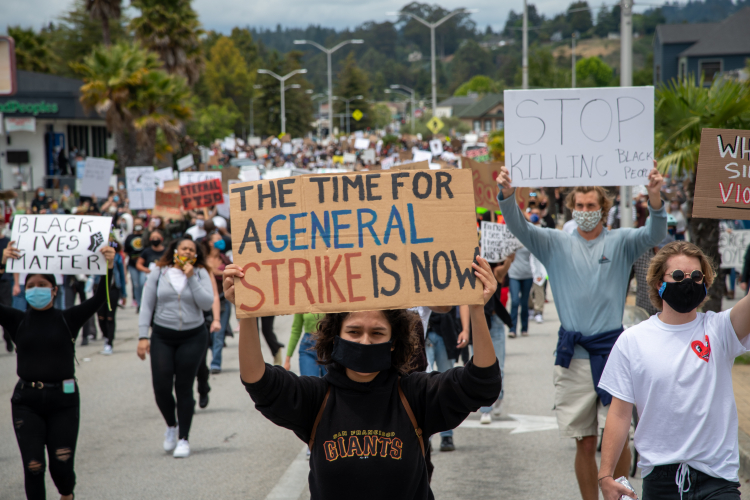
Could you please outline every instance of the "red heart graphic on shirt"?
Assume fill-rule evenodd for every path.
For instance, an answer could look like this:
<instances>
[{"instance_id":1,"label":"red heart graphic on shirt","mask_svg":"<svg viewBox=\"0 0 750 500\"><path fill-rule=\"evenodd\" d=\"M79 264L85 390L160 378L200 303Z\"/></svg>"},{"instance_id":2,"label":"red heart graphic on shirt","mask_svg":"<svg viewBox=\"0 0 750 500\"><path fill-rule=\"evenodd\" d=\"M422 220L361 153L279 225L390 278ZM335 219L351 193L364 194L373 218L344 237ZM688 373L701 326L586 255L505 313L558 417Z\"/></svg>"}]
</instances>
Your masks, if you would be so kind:
<instances>
[{"instance_id":1,"label":"red heart graphic on shirt","mask_svg":"<svg viewBox=\"0 0 750 500\"><path fill-rule=\"evenodd\" d=\"M691 347L693 351L697 356L708 363L711 351L709 339L707 335L705 337L705 344L698 340L692 342Z\"/></svg>"}]
</instances>

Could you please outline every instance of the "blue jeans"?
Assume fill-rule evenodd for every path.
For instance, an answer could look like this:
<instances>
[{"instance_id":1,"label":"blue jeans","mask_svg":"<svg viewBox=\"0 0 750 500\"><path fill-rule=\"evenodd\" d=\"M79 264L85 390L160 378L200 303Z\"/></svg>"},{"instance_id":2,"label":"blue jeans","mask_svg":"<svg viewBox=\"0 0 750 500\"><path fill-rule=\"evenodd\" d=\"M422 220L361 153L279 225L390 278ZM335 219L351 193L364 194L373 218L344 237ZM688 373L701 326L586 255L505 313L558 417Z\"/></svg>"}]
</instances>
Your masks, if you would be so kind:
<instances>
[{"instance_id":1,"label":"blue jeans","mask_svg":"<svg viewBox=\"0 0 750 500\"><path fill-rule=\"evenodd\" d=\"M140 305L141 302L142 292L146 281L147 275L134 267L128 267L129 273L131 278L133 293L133 300Z\"/></svg>"},{"instance_id":2,"label":"blue jeans","mask_svg":"<svg viewBox=\"0 0 750 500\"><path fill-rule=\"evenodd\" d=\"M516 333L518 320L518 307L521 306L521 332L528 332L528 304L530 292L533 283L533 279L516 280L511 278L510 280L511 312L512 326L509 332Z\"/></svg>"},{"instance_id":3,"label":"blue jeans","mask_svg":"<svg viewBox=\"0 0 750 500\"><path fill-rule=\"evenodd\" d=\"M498 316L493 313L491 317L491 323L489 326L490 333L493 345L501 372L501 379L504 371L505 349L505 330L504 325ZM480 407L481 413L488 413L492 410L492 406ZM498 397L498 401L503 399L504 393L504 387Z\"/></svg>"},{"instance_id":4,"label":"blue jeans","mask_svg":"<svg viewBox=\"0 0 750 500\"><path fill-rule=\"evenodd\" d=\"M18 295L14 295L12 299L12 307L19 310L23 311L27 311L27 303L25 297L25 285L20 285L20 292Z\"/></svg>"},{"instance_id":5,"label":"blue jeans","mask_svg":"<svg viewBox=\"0 0 750 500\"><path fill-rule=\"evenodd\" d=\"M326 371L324 366L317 364L317 352L315 349L315 342L312 335L305 333L301 339L299 345L299 358L300 374L303 376L312 376L321 377L325 375Z\"/></svg>"},{"instance_id":6,"label":"blue jeans","mask_svg":"<svg viewBox=\"0 0 750 500\"><path fill-rule=\"evenodd\" d=\"M440 372L444 372L452 368L457 360L448 358L446 347L443 339L440 335L433 331L429 331L427 335L425 348L427 358L428 366L433 367L433 363L436 363L436 371ZM452 436L453 434L453 430L449 430L440 433L441 437Z\"/></svg>"},{"instance_id":7,"label":"blue jeans","mask_svg":"<svg viewBox=\"0 0 750 500\"><path fill-rule=\"evenodd\" d=\"M231 303L222 298L221 305L220 319L221 327L219 331L211 333L211 346L212 356L211 369L221 369L222 357L222 352L224 344L225 334L228 324L231 312Z\"/></svg>"}]
</instances>

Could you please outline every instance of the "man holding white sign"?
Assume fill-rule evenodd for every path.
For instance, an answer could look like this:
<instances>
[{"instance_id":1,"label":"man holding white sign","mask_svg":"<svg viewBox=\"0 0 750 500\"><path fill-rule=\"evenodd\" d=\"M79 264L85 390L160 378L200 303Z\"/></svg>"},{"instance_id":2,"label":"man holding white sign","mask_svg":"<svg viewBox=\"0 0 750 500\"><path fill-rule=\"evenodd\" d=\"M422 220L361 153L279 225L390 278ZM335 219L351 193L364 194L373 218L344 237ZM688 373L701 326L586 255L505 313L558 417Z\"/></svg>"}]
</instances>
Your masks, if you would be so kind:
<instances>
[{"instance_id":1,"label":"man holding white sign","mask_svg":"<svg viewBox=\"0 0 750 500\"><path fill-rule=\"evenodd\" d=\"M660 197L663 178L654 167L650 172L648 190L651 217L643 228L608 230L603 227L603 218L613 203L602 187L576 187L568 195L566 202L579 226L573 234L536 227L526 219L515 201L515 185L507 168L502 166L496 180L499 187L498 202L510 230L546 268L561 323L554 372L556 414L561 437L576 438L577 449L575 467L582 498L586 500L598 500L596 452L598 431L603 425L612 396L597 386L609 353L622 331L622 319L631 267L636 259L646 250L662 241L667 233L666 212ZM627 475L630 459L629 447L625 446L615 471L615 477Z\"/></svg>"}]
</instances>

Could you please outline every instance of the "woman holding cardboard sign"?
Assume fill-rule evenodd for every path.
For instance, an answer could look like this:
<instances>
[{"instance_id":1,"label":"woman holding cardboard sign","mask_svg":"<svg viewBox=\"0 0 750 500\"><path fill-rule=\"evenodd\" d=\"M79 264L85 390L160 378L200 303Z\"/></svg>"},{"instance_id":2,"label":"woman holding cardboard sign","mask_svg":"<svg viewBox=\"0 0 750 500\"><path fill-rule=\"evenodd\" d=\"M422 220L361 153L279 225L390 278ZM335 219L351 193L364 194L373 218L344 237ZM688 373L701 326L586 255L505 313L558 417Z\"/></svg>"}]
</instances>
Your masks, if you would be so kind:
<instances>
[{"instance_id":1,"label":"woman holding cardboard sign","mask_svg":"<svg viewBox=\"0 0 750 500\"><path fill-rule=\"evenodd\" d=\"M240 377L259 410L271 421L296 433L311 449L309 483L312 499L368 498L432 498L424 456L426 436L456 427L472 412L495 401L501 389L501 376L482 305L471 305L470 310L474 341L474 357L463 367L442 372L406 374L411 366L419 342L414 327L419 318L406 310L364 311L326 314L319 326L315 346L320 360L329 368L325 377L300 377L280 367L264 364L255 318L240 319ZM479 257L472 267L482 284L485 302L495 293L497 283L487 262ZM240 266L230 264L224 272L224 290L227 301L235 302L234 278L245 279Z\"/></svg>"},{"instance_id":2,"label":"woman holding cardboard sign","mask_svg":"<svg viewBox=\"0 0 750 500\"><path fill-rule=\"evenodd\" d=\"M27 499L45 499L45 447L50 458L49 469L52 478L63 500L72 500L75 485L74 458L80 419L80 402L78 388L75 378L75 340L81 328L107 300L106 286L100 286L93 297L76 306L63 311L53 307L55 296L59 293L55 275L29 273L26 279L25 297L30 307L26 312L0 305L0 325L9 332L17 350L17 372L19 379L11 399L13 423L23 462ZM108 262L110 289L113 284L114 247L106 246L100 250ZM10 258L19 258L19 253L12 241L3 252L2 265Z\"/></svg>"}]
</instances>

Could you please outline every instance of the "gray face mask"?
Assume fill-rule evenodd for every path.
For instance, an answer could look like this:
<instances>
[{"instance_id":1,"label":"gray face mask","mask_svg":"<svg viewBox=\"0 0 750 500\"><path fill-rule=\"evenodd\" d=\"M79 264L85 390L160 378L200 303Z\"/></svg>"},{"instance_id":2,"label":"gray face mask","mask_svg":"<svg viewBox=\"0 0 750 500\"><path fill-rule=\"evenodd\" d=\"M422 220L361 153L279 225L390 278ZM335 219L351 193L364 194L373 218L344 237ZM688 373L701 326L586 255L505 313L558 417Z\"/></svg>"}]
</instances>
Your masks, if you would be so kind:
<instances>
[{"instance_id":1,"label":"gray face mask","mask_svg":"<svg viewBox=\"0 0 750 500\"><path fill-rule=\"evenodd\" d=\"M572 210L572 217L577 223L579 228L584 232L589 232L595 229L601 218L601 210L593 211L580 211Z\"/></svg>"}]
</instances>

